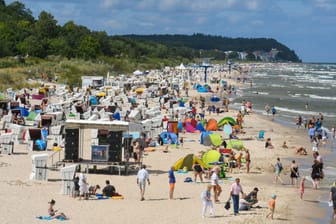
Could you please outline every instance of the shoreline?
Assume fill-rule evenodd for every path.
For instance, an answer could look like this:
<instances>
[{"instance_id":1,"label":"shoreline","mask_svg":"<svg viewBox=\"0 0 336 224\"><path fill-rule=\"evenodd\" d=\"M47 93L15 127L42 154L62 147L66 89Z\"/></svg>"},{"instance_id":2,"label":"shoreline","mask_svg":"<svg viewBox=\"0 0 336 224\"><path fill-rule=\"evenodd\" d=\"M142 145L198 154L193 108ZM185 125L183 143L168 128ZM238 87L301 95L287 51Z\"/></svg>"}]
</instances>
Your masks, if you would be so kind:
<instances>
[{"instance_id":1,"label":"shoreline","mask_svg":"<svg viewBox=\"0 0 336 224\"><path fill-rule=\"evenodd\" d=\"M57 201L57 205L70 219L66 223L107 223L117 219L122 223L159 223L163 224L176 223L217 223L221 222L236 223L316 223L314 219L320 220L327 216L326 209L318 207L318 201L321 190L313 191L308 182L303 201L299 200L298 187L289 185L288 167L291 161L286 159L295 158L295 148L299 145L305 146L308 152L308 156L298 156L309 164L309 160L312 160L310 146L305 132L285 126L256 113L252 113L244 118L244 125L245 134L238 134L242 138L253 138L249 140L243 140L244 146L251 151L251 174L246 174L245 166L241 170L235 169L233 173L227 173L227 178L220 180L223 192L220 198L221 204L214 204L215 217L202 219L200 195L209 181L208 179L203 183L184 183L184 179L189 176L193 177L193 173L176 174L177 183L173 200L168 200L168 194L169 188L167 174L169 167L182 157L189 153L198 154L200 150L207 150L211 148L199 144L200 135L196 133L184 133L180 135L185 138L184 146L177 149L170 145L168 153L163 153L165 146L159 146L152 152L146 152L144 162L148 168L151 181L151 185L146 188L145 201L140 201L138 189L136 182L136 171L132 171L128 176L124 176L100 174L87 174L89 185L98 184L102 185L108 178L116 188L118 192L124 196L124 200L79 200L60 194L61 185L59 171L48 171L48 181L35 181L29 180L31 169L31 155L42 153L52 154L52 151L42 152L27 152L24 145L15 145L17 154L10 155L0 154L0 186L2 190L0 194L0 203L6 206L1 206L0 213L5 215L0 217L0 223L42 223L34 217L47 213L47 203L52 197ZM244 192L249 193L255 186L260 189L258 196L260 208L255 208L234 217L232 209L228 211L224 210L223 205L227 199L232 181L234 177L240 177ZM276 157L281 157L285 169L282 177L286 184L273 184L274 174L271 164L275 163ZM265 215L268 211L268 203L272 194L278 195L274 221L266 220ZM260 129L265 130L265 138L270 137L276 149L264 150L265 141L256 140ZM236 116L237 110L230 108L229 112L218 115L206 113L206 119L215 118L217 121L224 116ZM190 97L197 97L201 95L194 90L190 90ZM287 142L289 149L281 149L284 138ZM90 139L85 139L85 145L90 145ZM326 157L322 148L323 157ZM223 136L223 131L218 132Z\"/></svg>"}]
</instances>

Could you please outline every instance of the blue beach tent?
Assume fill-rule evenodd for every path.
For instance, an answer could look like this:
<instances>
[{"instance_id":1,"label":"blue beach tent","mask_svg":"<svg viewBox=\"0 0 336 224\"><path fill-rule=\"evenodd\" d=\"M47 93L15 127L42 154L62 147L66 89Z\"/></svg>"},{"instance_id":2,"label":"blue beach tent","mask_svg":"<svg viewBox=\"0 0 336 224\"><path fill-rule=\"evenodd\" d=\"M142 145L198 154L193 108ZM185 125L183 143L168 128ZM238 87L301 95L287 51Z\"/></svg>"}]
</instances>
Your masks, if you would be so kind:
<instances>
[{"instance_id":1,"label":"blue beach tent","mask_svg":"<svg viewBox=\"0 0 336 224\"><path fill-rule=\"evenodd\" d=\"M160 135L160 136L163 140L164 145L165 144L169 144L169 143L173 144L177 144L178 143L177 136L175 133L163 132Z\"/></svg>"}]
</instances>

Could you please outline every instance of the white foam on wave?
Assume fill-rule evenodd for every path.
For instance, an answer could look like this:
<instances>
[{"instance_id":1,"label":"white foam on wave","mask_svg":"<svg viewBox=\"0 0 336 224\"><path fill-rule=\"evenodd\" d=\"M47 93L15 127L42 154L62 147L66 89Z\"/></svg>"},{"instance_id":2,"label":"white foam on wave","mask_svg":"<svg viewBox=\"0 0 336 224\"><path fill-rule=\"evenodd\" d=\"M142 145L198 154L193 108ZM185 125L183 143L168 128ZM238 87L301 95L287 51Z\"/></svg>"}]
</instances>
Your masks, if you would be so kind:
<instances>
[{"instance_id":1,"label":"white foam on wave","mask_svg":"<svg viewBox=\"0 0 336 224\"><path fill-rule=\"evenodd\" d=\"M284 85L276 84L271 84L271 87L283 88L287 86Z\"/></svg>"},{"instance_id":2,"label":"white foam on wave","mask_svg":"<svg viewBox=\"0 0 336 224\"><path fill-rule=\"evenodd\" d=\"M304 94L304 95L309 97L310 98L316 99L327 100L331 100L336 101L336 97L328 96L322 96L311 94Z\"/></svg>"},{"instance_id":3,"label":"white foam on wave","mask_svg":"<svg viewBox=\"0 0 336 224\"><path fill-rule=\"evenodd\" d=\"M330 87L318 86L306 86L306 88L313 89L318 89L325 90L332 89Z\"/></svg>"},{"instance_id":4,"label":"white foam on wave","mask_svg":"<svg viewBox=\"0 0 336 224\"><path fill-rule=\"evenodd\" d=\"M302 94L289 94L290 97L297 98L302 97Z\"/></svg>"}]
</instances>

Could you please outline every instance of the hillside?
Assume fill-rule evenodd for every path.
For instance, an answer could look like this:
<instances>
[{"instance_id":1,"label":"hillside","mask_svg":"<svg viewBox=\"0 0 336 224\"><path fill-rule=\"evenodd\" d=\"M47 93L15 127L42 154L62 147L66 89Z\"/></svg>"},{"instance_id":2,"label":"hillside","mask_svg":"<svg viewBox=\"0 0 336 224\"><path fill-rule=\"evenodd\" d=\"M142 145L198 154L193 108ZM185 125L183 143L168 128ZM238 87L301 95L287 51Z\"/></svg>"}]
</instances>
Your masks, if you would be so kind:
<instances>
[{"instance_id":1,"label":"hillside","mask_svg":"<svg viewBox=\"0 0 336 224\"><path fill-rule=\"evenodd\" d=\"M276 58L276 61L283 61L300 62L300 60L293 50L291 50L286 46L278 42L274 39L264 38L233 38L201 34L187 35L170 35L125 35L125 37L135 40L139 40L148 41L155 43L165 44L174 47L186 47L191 48L197 50L207 50L209 51L214 50L226 52L230 51L251 53L256 52L269 52L273 49L277 49L279 52Z\"/></svg>"}]
</instances>

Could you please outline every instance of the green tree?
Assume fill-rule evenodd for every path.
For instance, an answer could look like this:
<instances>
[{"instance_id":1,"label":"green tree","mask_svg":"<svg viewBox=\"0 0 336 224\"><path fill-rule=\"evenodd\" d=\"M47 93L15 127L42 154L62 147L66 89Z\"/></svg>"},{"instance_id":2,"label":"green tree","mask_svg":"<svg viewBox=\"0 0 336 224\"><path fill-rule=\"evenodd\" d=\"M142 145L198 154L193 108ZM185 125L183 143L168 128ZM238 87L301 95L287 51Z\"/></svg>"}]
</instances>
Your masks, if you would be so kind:
<instances>
[{"instance_id":1,"label":"green tree","mask_svg":"<svg viewBox=\"0 0 336 224\"><path fill-rule=\"evenodd\" d=\"M17 47L22 54L28 54L32 56L39 57L43 58L47 56L47 55L44 48L41 44L40 40L36 37L34 36L30 36L26 38L21 42L17 44Z\"/></svg>"},{"instance_id":2,"label":"green tree","mask_svg":"<svg viewBox=\"0 0 336 224\"><path fill-rule=\"evenodd\" d=\"M59 32L59 27L57 24L57 22L51 14L44 11L42 11L39 16L37 22L36 20L35 26L36 36L42 40L43 40L50 38L56 38Z\"/></svg>"},{"instance_id":3,"label":"green tree","mask_svg":"<svg viewBox=\"0 0 336 224\"><path fill-rule=\"evenodd\" d=\"M91 58L95 58L101 54L101 50L99 40L91 36L87 36L80 42L79 49L79 53L83 58L87 59Z\"/></svg>"}]
</instances>

